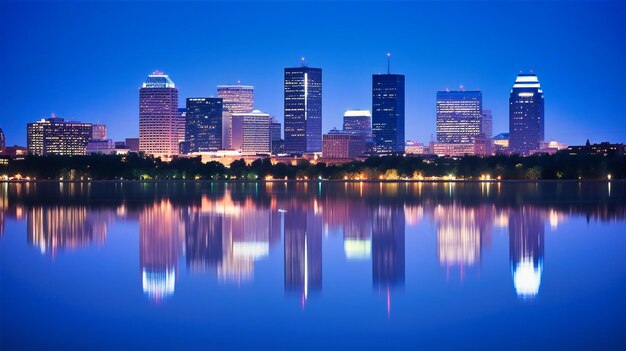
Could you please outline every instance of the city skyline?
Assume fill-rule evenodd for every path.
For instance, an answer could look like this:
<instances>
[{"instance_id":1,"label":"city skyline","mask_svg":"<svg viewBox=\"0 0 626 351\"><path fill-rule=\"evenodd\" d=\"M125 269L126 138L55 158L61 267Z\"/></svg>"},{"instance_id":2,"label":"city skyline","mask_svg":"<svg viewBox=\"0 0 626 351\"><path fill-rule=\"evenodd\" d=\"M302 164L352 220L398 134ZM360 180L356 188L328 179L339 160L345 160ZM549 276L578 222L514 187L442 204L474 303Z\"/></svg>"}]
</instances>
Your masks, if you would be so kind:
<instances>
[{"instance_id":1,"label":"city skyline","mask_svg":"<svg viewBox=\"0 0 626 351\"><path fill-rule=\"evenodd\" d=\"M302 55L310 65L324 69L323 132L341 126L342 113L350 109L370 109L369 81L370 75L386 71L385 53L392 52L392 71L406 75L406 139L428 142L435 131L435 91L464 85L467 89L483 91L484 107L493 111L493 135L508 131L508 93L517 73L534 71L540 76L547 97L545 134L546 140L558 140L570 144L582 144L584 140L626 142L626 131L613 127L620 119L618 88L624 68L620 63L626 56L625 50L616 44L624 30L617 22L624 9L619 3L596 6L589 4L535 4L537 11L530 11L521 4L495 4L493 9L481 3L447 5L449 19L427 19L443 5L432 3L391 4L386 8L374 3L357 8L341 2L334 14L325 13L323 4L312 13L326 19L344 16L350 12L370 17L377 12L385 19L397 18L388 28L397 35L387 40L365 27L363 38L354 38L353 29L341 27L336 43L328 43L330 32L339 28L331 24L308 42L287 43L293 36L279 37L280 30L272 24L247 38L246 43L259 54L244 59L236 55L241 46L227 41L220 54L207 61L205 52L192 55L166 53L154 40L133 45L125 39L116 42L97 40L99 46L107 49L106 61L90 59L96 43L82 41L86 46L79 57L72 56L71 39L88 35L102 36L103 22L98 11L123 21L122 32L133 35L144 33L137 25L130 25L129 20L117 18L118 6L127 10L134 22L139 14L139 7L129 4L82 4L69 8L63 4L47 4L32 10L32 17L24 20L28 31L12 26L16 34L3 40L4 50L15 54L1 59L5 66L12 67L2 88L5 96L12 96L11 103L2 104L3 128L7 145L25 145L27 123L55 113L68 119L107 124L110 138L118 140L139 135L137 123L126 123L138 113L136 90L146 74L158 68L170 75L179 89L179 107L186 97L215 97L216 86L242 81L255 87L255 105L283 122L281 69L297 64ZM466 29L481 34L507 28L508 34L491 37L482 36L478 42L457 38L455 50L444 49L437 41L450 39L457 29L448 25L454 20L461 20L472 15L479 19L490 19L489 23L466 23ZM47 45L36 41L27 49L16 37L32 42L33 36L52 35L60 38L45 56L46 62L37 56ZM209 30L203 26L195 25L185 29L176 29L165 37L166 42L187 36L193 39ZM276 19L303 4L279 4L271 11L262 11L270 19ZM522 13L542 26L523 28L509 26L517 13ZM482 52L478 57L447 58L452 52L465 53L471 42ZM528 50L518 50L514 37L523 33L534 36L534 42L527 43ZM26 8L18 4L3 4L4 13L20 17ZM247 18L261 9L260 5L250 4L241 10L242 17ZM214 6L225 11L234 10L234 4L186 4L193 7ZM157 4L154 9L140 9L148 13L159 13L172 8L167 4ZM602 55L603 65L589 65L590 55ZM547 21L556 13L565 13L570 20ZM76 13L88 14L94 23L86 26ZM33 104L30 96L42 90L47 92ZM69 33L77 25L85 25L83 34ZM26 83L36 75L41 80L37 87ZM593 48L591 54L579 49L580 42ZM49 20L54 17L56 23L67 21L50 29ZM263 42L262 37L277 38L273 43ZM14 25L14 18L6 18L6 26ZM417 19L405 23L409 13ZM245 28L235 30L234 35L239 36ZM135 57L147 50L153 54ZM583 21L589 16L601 20ZM500 18L491 16L498 11Z\"/></svg>"}]
</instances>

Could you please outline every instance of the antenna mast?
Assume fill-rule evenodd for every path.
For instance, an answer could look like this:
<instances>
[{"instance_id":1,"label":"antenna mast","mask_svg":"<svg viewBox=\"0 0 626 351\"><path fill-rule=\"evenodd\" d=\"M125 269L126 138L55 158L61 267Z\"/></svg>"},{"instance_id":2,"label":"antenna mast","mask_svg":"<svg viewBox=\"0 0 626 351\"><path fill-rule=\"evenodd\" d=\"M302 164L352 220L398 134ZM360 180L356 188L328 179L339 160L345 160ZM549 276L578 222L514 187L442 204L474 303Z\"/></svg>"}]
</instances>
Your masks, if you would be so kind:
<instances>
[{"instance_id":1,"label":"antenna mast","mask_svg":"<svg viewBox=\"0 0 626 351\"><path fill-rule=\"evenodd\" d=\"M387 64L388 68L387 66L388 69L388 74L390 74L390 61L391 53L388 52L387 55L388 63L387 61L388 65Z\"/></svg>"}]
</instances>

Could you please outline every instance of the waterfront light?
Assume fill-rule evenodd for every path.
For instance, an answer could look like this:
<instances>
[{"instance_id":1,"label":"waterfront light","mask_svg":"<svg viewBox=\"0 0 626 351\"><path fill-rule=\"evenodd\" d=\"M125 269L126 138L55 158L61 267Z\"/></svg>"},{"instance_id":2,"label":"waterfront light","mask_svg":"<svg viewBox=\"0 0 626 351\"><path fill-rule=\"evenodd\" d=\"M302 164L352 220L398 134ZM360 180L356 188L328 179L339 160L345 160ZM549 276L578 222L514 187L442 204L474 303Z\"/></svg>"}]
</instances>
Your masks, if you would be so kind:
<instances>
[{"instance_id":1,"label":"waterfront light","mask_svg":"<svg viewBox=\"0 0 626 351\"><path fill-rule=\"evenodd\" d=\"M607 177L608 180L611 180L612 177L611 174L608 174Z\"/></svg>"}]
</instances>

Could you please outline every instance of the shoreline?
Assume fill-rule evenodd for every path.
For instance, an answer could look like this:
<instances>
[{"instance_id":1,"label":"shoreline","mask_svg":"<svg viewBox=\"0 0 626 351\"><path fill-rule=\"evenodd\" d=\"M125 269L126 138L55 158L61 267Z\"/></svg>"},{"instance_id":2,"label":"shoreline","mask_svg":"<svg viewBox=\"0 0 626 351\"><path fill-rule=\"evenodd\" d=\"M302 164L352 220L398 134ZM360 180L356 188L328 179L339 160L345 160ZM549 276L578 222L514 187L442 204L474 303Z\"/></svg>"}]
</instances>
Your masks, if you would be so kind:
<instances>
[{"instance_id":1,"label":"shoreline","mask_svg":"<svg viewBox=\"0 0 626 351\"><path fill-rule=\"evenodd\" d=\"M40 179L34 180L0 180L0 184L7 183L408 183L508 183L584 183L599 182L603 183L620 182L626 182L626 179L562 179L558 180L552 179L527 180L513 179L506 179L476 180L454 179L432 179L416 180L410 179L388 180L362 180L340 179L311 179L305 180L301 179L277 180L257 179L253 180L241 179L198 180L185 180L179 179L157 180L56 180Z\"/></svg>"}]
</instances>

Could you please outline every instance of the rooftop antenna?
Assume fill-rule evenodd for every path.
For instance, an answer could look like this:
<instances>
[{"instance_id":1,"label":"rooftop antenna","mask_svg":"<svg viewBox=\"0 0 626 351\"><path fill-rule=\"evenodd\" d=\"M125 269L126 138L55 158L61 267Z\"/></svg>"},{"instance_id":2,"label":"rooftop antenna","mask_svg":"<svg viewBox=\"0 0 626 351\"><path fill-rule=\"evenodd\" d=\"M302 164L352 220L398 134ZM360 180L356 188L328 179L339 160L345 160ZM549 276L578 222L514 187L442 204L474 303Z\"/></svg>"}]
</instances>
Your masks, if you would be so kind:
<instances>
[{"instance_id":1,"label":"rooftop antenna","mask_svg":"<svg viewBox=\"0 0 626 351\"><path fill-rule=\"evenodd\" d=\"M390 60L391 54L389 51L387 54L388 67L387 67L388 69L388 73L386 74L390 74Z\"/></svg>"},{"instance_id":2,"label":"rooftop antenna","mask_svg":"<svg viewBox=\"0 0 626 351\"><path fill-rule=\"evenodd\" d=\"M301 57L301 63L302 67L306 67L305 57Z\"/></svg>"}]
</instances>

